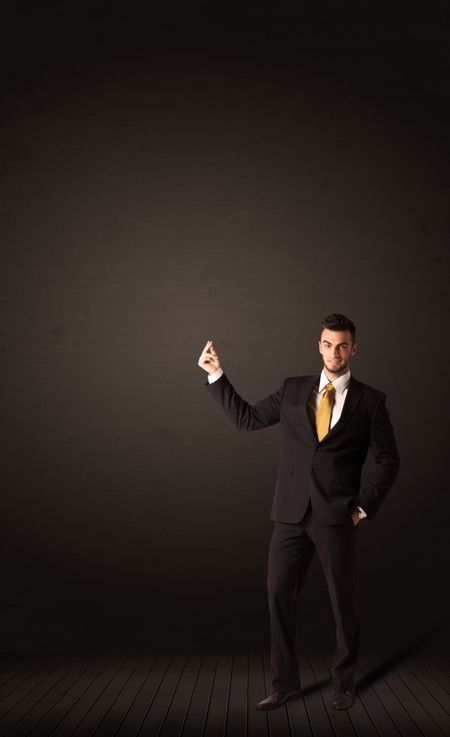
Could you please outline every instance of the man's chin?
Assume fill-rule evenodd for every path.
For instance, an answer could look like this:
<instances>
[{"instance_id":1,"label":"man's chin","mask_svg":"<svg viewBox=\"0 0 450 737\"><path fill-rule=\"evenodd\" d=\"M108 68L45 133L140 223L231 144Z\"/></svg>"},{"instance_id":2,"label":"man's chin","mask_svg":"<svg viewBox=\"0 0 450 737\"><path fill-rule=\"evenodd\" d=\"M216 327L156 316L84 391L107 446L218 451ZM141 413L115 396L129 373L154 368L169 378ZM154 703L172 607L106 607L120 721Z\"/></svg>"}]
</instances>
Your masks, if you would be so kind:
<instances>
[{"instance_id":1,"label":"man's chin","mask_svg":"<svg viewBox=\"0 0 450 737\"><path fill-rule=\"evenodd\" d=\"M347 369L347 366L343 364L338 364L340 365L336 365L326 366L327 370L331 373L338 373L342 371Z\"/></svg>"}]
</instances>

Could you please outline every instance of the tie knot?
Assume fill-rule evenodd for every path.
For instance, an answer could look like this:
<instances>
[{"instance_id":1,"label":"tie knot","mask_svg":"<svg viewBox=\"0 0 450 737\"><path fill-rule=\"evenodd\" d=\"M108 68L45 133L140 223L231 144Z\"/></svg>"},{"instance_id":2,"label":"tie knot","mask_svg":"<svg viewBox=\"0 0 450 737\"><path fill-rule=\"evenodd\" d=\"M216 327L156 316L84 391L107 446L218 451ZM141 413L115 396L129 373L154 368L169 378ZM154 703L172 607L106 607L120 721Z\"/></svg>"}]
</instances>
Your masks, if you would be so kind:
<instances>
[{"instance_id":1,"label":"tie knot","mask_svg":"<svg viewBox=\"0 0 450 737\"><path fill-rule=\"evenodd\" d=\"M331 382L327 383L327 384L325 388L327 393L331 392L334 392L335 390L335 388Z\"/></svg>"}]
</instances>

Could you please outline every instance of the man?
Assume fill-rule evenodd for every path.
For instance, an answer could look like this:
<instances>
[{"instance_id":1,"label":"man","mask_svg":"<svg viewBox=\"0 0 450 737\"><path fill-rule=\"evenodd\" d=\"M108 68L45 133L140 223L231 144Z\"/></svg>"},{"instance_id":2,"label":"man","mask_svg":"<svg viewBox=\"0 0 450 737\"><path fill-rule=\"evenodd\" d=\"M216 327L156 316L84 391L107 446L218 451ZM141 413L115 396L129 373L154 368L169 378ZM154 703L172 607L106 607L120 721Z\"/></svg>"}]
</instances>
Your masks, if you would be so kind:
<instances>
[{"instance_id":1,"label":"man","mask_svg":"<svg viewBox=\"0 0 450 737\"><path fill-rule=\"evenodd\" d=\"M271 663L273 692L256 706L264 710L274 709L302 695L298 664L295 651L296 633L295 604L315 550L324 570L336 626L336 645L332 670L334 690L332 705L334 709L349 709L355 702L355 674L360 642L360 629L356 590L356 546L358 525L374 518L396 478L399 468L399 456L384 393L356 379L350 372L350 360L357 352L354 323L343 315L335 313L323 318L318 345L324 363L320 374L287 377L276 391L251 406L237 393L224 372L212 341L208 340L197 363L208 373L207 389L238 429L246 431L261 429L280 422L281 434L280 458L270 518L275 522L269 549L267 578L271 639ZM370 446L374 456L374 469L367 483L360 490L361 470Z\"/></svg>"}]
</instances>

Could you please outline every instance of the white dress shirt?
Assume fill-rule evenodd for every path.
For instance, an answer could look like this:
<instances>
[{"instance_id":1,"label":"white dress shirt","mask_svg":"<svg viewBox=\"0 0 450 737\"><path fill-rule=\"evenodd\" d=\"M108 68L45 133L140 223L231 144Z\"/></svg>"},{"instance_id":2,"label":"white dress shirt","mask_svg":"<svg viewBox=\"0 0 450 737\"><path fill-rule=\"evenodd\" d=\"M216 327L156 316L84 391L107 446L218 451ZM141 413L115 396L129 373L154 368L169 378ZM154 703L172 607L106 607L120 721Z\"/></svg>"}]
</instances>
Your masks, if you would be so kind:
<instances>
[{"instance_id":1,"label":"white dress shirt","mask_svg":"<svg viewBox=\"0 0 450 737\"><path fill-rule=\"evenodd\" d=\"M335 399L332 411L330 425L330 429L335 425L340 418L347 393L351 374L349 369L347 372L331 382L335 390ZM325 392L325 388L329 381L325 373L324 369L322 369L318 387L316 386L308 402L308 409L313 419L315 419L316 413L322 396ZM212 373L208 374L208 382L212 383L222 377L223 371L221 367L218 370ZM359 518L362 519L367 516L366 512L358 505L359 514Z\"/></svg>"}]
</instances>

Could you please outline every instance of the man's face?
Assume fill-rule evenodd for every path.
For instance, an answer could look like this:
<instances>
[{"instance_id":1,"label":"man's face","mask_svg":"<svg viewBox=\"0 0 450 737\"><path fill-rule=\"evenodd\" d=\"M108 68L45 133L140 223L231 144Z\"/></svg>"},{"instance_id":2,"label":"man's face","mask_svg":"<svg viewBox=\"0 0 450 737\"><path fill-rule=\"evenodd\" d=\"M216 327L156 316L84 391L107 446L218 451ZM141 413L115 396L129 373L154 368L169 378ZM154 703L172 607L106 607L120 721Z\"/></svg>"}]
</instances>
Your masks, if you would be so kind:
<instances>
[{"instance_id":1,"label":"man's face","mask_svg":"<svg viewBox=\"0 0 450 737\"><path fill-rule=\"evenodd\" d=\"M347 371L350 359L357 352L357 345L352 343L351 335L349 331L343 331L331 330L324 328L322 331L319 342L319 351L323 357L324 367L329 374L341 375Z\"/></svg>"}]
</instances>

